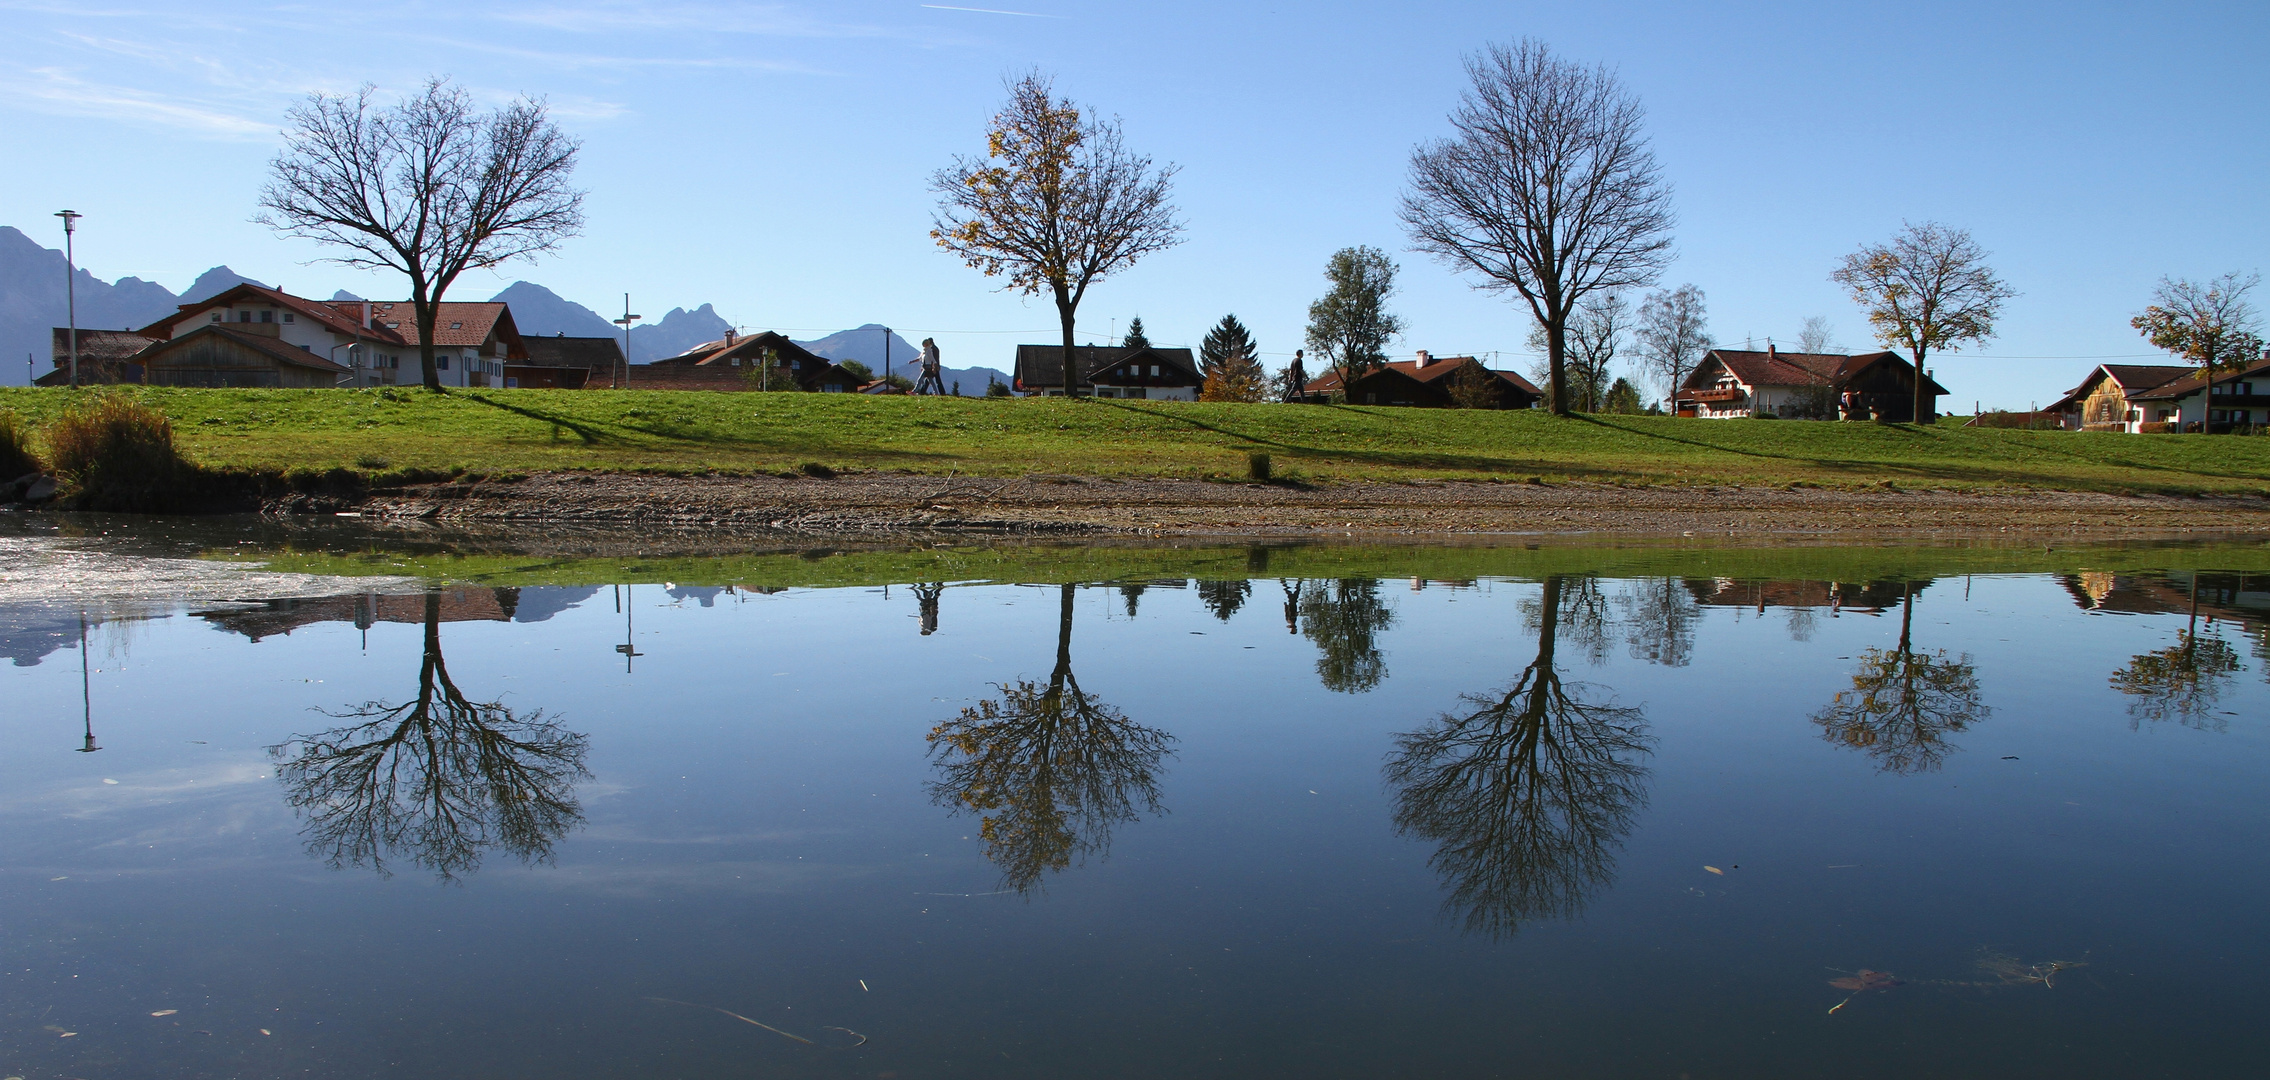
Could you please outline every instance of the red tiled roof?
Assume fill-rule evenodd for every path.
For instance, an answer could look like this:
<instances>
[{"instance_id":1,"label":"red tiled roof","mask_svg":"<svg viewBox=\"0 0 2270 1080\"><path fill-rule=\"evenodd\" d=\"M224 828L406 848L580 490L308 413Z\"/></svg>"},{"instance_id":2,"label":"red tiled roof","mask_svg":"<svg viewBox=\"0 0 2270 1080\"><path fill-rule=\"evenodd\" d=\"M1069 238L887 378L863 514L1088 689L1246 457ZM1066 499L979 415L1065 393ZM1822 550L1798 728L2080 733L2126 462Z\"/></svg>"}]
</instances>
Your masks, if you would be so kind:
<instances>
[{"instance_id":1,"label":"red tiled roof","mask_svg":"<svg viewBox=\"0 0 2270 1080\"><path fill-rule=\"evenodd\" d=\"M435 345L442 347L461 347L476 348L486 343L493 333L516 338L517 332L510 332L508 305L501 302L445 302L436 305ZM407 346L418 346L421 342L411 301L371 302L373 326L383 326L399 335ZM339 301L334 305L343 311L360 312L361 302Z\"/></svg>"},{"instance_id":2,"label":"red tiled roof","mask_svg":"<svg viewBox=\"0 0 2270 1080\"><path fill-rule=\"evenodd\" d=\"M361 327L359 317L348 317L333 304L306 299L245 282L197 303L180 305L178 311L138 331L142 336L159 339L170 337L175 326L181 322L215 307L227 305L248 296L292 311L313 320L338 334L368 338L391 344L403 343L399 335L375 324L368 330Z\"/></svg>"}]
</instances>

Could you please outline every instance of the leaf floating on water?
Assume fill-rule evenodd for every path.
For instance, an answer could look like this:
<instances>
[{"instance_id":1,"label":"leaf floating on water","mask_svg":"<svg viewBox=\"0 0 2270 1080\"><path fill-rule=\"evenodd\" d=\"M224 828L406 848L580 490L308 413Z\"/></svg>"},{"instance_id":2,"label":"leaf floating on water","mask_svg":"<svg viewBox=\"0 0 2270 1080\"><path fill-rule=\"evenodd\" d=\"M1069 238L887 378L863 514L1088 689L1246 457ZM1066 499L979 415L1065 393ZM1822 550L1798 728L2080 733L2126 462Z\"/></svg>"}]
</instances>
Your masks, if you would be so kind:
<instances>
[{"instance_id":1,"label":"leaf floating on water","mask_svg":"<svg viewBox=\"0 0 2270 1080\"><path fill-rule=\"evenodd\" d=\"M256 1030L264 1036L270 1036L273 1034L269 1029L261 1028Z\"/></svg>"},{"instance_id":2,"label":"leaf floating on water","mask_svg":"<svg viewBox=\"0 0 2270 1080\"><path fill-rule=\"evenodd\" d=\"M1828 981L1832 987L1855 992L1886 989L1903 984L1901 980L1886 972L1863 969L1856 973Z\"/></svg>"},{"instance_id":3,"label":"leaf floating on water","mask_svg":"<svg viewBox=\"0 0 2270 1080\"><path fill-rule=\"evenodd\" d=\"M1702 868L1715 875L1724 876L1724 871L1714 866L1706 865Z\"/></svg>"},{"instance_id":4,"label":"leaf floating on water","mask_svg":"<svg viewBox=\"0 0 2270 1080\"><path fill-rule=\"evenodd\" d=\"M109 778L103 778L101 782L106 785L115 785L119 784L119 781Z\"/></svg>"},{"instance_id":5,"label":"leaf floating on water","mask_svg":"<svg viewBox=\"0 0 2270 1080\"><path fill-rule=\"evenodd\" d=\"M177 1014L180 1011L176 1009L165 1009L152 1012L149 1015L153 1017L163 1017Z\"/></svg>"}]
</instances>

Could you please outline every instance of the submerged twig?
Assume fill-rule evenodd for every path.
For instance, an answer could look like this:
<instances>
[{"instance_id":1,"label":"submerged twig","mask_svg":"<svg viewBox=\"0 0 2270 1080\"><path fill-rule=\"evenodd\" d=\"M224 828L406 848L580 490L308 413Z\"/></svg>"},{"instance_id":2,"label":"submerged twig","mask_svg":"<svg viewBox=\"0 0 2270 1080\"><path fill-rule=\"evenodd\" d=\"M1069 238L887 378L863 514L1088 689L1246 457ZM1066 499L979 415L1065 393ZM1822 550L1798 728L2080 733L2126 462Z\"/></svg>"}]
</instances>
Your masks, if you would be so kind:
<instances>
[{"instance_id":1,"label":"submerged twig","mask_svg":"<svg viewBox=\"0 0 2270 1080\"><path fill-rule=\"evenodd\" d=\"M705 1005L649 995L647 999L661 1002L672 1003L718 1012L806 1045L816 1045L813 1041L787 1032L723 1008ZM866 1036L860 1036L863 1044Z\"/></svg>"}]
</instances>

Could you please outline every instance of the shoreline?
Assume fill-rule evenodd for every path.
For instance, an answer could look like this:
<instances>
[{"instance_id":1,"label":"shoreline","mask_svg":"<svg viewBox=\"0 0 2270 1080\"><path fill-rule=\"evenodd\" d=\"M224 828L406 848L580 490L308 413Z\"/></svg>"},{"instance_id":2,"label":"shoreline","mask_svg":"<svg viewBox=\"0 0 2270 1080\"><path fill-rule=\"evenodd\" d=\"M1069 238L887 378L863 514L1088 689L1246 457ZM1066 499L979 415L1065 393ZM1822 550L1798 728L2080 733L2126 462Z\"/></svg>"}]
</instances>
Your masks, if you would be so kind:
<instances>
[{"instance_id":1,"label":"shoreline","mask_svg":"<svg viewBox=\"0 0 2270 1080\"><path fill-rule=\"evenodd\" d=\"M512 478L426 484L354 494L290 494L265 503L269 515L343 514L383 522L483 525L537 524L750 529L803 534L927 533L982 536L1256 536L1601 534L1720 537L1912 538L1944 534L2119 540L2246 534L2270 536L2270 497L2146 495L1885 488L1852 490L1809 487L1643 487L1580 483L1429 481L1296 485L1048 475L996 478L846 472L829 478L555 472Z\"/></svg>"}]
</instances>

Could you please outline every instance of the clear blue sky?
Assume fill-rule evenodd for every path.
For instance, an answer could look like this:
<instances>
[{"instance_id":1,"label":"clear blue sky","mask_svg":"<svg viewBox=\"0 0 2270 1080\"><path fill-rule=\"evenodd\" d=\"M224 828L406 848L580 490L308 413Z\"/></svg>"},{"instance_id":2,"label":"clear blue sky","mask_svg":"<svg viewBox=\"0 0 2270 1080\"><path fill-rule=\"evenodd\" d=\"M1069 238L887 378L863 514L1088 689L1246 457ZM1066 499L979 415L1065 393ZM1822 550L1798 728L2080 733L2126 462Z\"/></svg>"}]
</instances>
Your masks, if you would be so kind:
<instances>
[{"instance_id":1,"label":"clear blue sky","mask_svg":"<svg viewBox=\"0 0 2270 1080\"><path fill-rule=\"evenodd\" d=\"M1970 228L2021 295L1995 342L1939 365L1958 407L2046 403L2100 358L2151 354L2127 324L2161 274L2202 277L2269 263L2270 93L2263 88L2270 4L1986 4L1072 3L1061 0L969 0L954 10L908 2L745 4L602 2L258 5L0 0L0 221L56 245L54 209L82 211L81 263L105 278L135 273L177 289L214 263L308 294L402 291L314 260L318 249L277 239L249 220L285 108L310 90L409 89L428 73L449 74L487 99L539 93L584 145L580 182L590 190L587 233L541 264L460 282L457 297L480 298L523 276L605 312L628 290L643 315L710 301L734 323L803 334L876 321L939 338L949 364L1006 366L1017 340L1047 340L1051 305L1006 294L930 245L925 178L955 153L979 151L1006 72L1039 65L1073 98L1122 117L1132 146L1178 165L1188 241L1091 291L1082 332L1098 340L1140 314L1156 342L1193 344L1225 311L1240 315L1270 354L1290 354L1333 249L1367 243L1398 253L1408 333L1396 351L1479 352L1522 363L1527 315L1408 251L1393 212L1411 146L1441 133L1461 83L1460 55L1488 41L1536 35L1571 57L1611 64L1648 106L1654 144L1677 194L1679 258L1665 280L1705 289L1717 338L1793 340L1805 316L1831 316L1845 345L1869 345L1866 323L1826 276L1840 255L1914 218Z\"/></svg>"}]
</instances>

